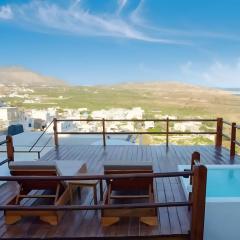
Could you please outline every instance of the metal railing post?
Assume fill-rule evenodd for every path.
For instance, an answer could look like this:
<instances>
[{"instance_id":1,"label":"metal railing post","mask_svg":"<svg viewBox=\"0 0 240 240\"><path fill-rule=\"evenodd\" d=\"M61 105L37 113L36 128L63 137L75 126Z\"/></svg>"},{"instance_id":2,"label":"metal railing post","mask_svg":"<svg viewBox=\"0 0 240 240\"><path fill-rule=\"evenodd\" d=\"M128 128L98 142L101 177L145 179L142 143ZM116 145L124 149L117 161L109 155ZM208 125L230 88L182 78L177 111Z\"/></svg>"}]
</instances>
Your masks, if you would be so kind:
<instances>
[{"instance_id":1,"label":"metal railing post","mask_svg":"<svg viewBox=\"0 0 240 240\"><path fill-rule=\"evenodd\" d=\"M58 133L57 124L57 120L55 117L53 120L53 124L54 138L55 146L58 146Z\"/></svg>"},{"instance_id":2,"label":"metal railing post","mask_svg":"<svg viewBox=\"0 0 240 240\"><path fill-rule=\"evenodd\" d=\"M103 142L103 146L106 147L106 139L105 126L105 120L103 117L102 122L102 132Z\"/></svg>"},{"instance_id":3,"label":"metal railing post","mask_svg":"<svg viewBox=\"0 0 240 240\"><path fill-rule=\"evenodd\" d=\"M230 157L234 157L235 155L236 139L236 124L234 121L231 126L231 137L230 152Z\"/></svg>"},{"instance_id":4,"label":"metal railing post","mask_svg":"<svg viewBox=\"0 0 240 240\"><path fill-rule=\"evenodd\" d=\"M217 127L216 132L217 132L216 136L216 140L215 145L217 147L222 147L222 141L223 125L223 119L221 118L217 118Z\"/></svg>"}]
</instances>

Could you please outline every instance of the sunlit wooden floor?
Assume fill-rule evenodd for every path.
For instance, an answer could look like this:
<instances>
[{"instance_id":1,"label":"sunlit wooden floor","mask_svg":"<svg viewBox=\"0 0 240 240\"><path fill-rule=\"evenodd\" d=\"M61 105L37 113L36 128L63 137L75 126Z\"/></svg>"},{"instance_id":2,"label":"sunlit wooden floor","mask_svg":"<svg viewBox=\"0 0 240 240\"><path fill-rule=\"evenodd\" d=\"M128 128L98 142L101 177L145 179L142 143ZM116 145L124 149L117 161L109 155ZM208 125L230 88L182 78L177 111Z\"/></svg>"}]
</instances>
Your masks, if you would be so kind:
<instances>
[{"instance_id":1,"label":"sunlit wooden floor","mask_svg":"<svg viewBox=\"0 0 240 240\"><path fill-rule=\"evenodd\" d=\"M158 217L159 223L157 227L150 227L143 224L136 218L127 218L112 226L103 228L100 223L100 212L96 211L74 211L66 212L62 220L58 226L51 226L34 217L24 219L13 225L5 225L3 214L1 211L0 220L0 238L69 238L90 237L94 238L99 237L120 237L124 238L134 236L141 236L141 240L145 237L170 236L171 237L187 236L189 229L189 214L186 207L173 208L161 208L158 212ZM103 173L103 169L102 164L104 159L115 159L120 161L124 159L130 160L135 159L141 160L148 159L153 159L154 171L159 172L175 171L178 164L190 164L191 155L193 151L199 151L201 154L201 161L205 164L240 164L240 157L236 156L234 159L230 159L228 150L224 149L218 149L213 146L177 146L171 145L168 149L164 146L108 146L105 148L102 146L60 146L56 149L52 150L45 155L43 159L48 160L59 159L80 160L86 162L90 173ZM185 199L180 182L178 178L165 178L155 180L155 185L157 192L157 202L176 201L185 201ZM10 183L3 185L0 189L0 204L4 204L13 194L16 190L16 184ZM76 196L75 203L88 204L93 204L93 199L92 192L84 188L80 201ZM31 199L25 203L31 205Z\"/></svg>"}]
</instances>

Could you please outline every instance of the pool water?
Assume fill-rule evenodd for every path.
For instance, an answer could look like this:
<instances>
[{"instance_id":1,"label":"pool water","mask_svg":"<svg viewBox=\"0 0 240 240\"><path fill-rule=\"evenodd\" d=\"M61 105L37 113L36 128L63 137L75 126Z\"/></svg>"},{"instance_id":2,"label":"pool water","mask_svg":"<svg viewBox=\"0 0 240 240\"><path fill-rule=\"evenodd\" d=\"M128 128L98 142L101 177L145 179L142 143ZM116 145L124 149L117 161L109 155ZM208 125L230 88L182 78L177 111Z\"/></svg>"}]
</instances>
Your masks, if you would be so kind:
<instances>
[{"instance_id":1,"label":"pool water","mask_svg":"<svg viewBox=\"0 0 240 240\"><path fill-rule=\"evenodd\" d=\"M207 197L240 197L240 168L224 168L218 168L220 169L212 168L208 168L207 181Z\"/></svg>"},{"instance_id":2,"label":"pool water","mask_svg":"<svg viewBox=\"0 0 240 240\"><path fill-rule=\"evenodd\" d=\"M239 215L240 217L240 165L206 165L207 169L207 192L205 213L204 236L204 240L239 240L240 238ZM189 178L184 178L180 178L180 180L187 200L191 189L189 185ZM190 165L179 165L178 168L179 171L183 171L185 169L190 169Z\"/></svg>"}]
</instances>

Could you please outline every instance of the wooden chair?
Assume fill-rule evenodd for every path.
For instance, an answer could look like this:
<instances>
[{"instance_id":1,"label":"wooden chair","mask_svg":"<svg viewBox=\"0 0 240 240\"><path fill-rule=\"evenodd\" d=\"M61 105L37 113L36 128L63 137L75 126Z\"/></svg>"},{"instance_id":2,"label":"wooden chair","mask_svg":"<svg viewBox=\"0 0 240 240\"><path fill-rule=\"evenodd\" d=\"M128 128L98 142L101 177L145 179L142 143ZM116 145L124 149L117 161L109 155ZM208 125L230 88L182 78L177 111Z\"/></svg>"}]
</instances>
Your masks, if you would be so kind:
<instances>
[{"instance_id":1,"label":"wooden chair","mask_svg":"<svg viewBox=\"0 0 240 240\"><path fill-rule=\"evenodd\" d=\"M45 200L48 204L57 206L66 204L69 200L69 191L66 182L62 181L61 182L54 180L49 181L27 180L18 180L19 190L16 194L8 203L8 205L20 205L23 201L25 199L29 198L39 200ZM84 163L77 161L67 160L47 161L43 161L40 160L36 161L10 161L9 166L10 172L12 176L70 176L78 174L81 172L84 167ZM60 220L64 212L58 211L40 211L34 210L30 211L18 210L7 210L4 212L5 216L5 222L8 224L12 224L18 221L25 216L39 216L41 220L47 222L52 225L56 225Z\"/></svg>"},{"instance_id":2,"label":"wooden chair","mask_svg":"<svg viewBox=\"0 0 240 240\"><path fill-rule=\"evenodd\" d=\"M155 201L154 192L153 178L137 178L133 179L112 179L107 182L108 189L103 202L107 205L124 202L127 201L133 204L140 201L145 202L153 203ZM157 225L157 212L156 208L133 208L129 209L106 209L102 210L102 226L108 226L117 222L120 220L120 217L139 217L140 221L148 225L152 226ZM148 161L142 162L126 161L122 161L121 163L114 161L104 161L104 174L117 174L140 173L153 173L152 162Z\"/></svg>"}]
</instances>

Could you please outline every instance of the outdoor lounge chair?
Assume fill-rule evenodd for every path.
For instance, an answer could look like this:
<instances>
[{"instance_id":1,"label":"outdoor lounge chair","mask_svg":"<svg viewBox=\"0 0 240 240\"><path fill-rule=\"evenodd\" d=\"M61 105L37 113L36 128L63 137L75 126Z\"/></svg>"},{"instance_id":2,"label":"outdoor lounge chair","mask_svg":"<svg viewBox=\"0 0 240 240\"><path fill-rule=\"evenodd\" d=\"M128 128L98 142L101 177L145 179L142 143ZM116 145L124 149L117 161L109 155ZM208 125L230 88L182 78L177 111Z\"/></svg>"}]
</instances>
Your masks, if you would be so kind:
<instances>
[{"instance_id":1,"label":"outdoor lounge chair","mask_svg":"<svg viewBox=\"0 0 240 240\"><path fill-rule=\"evenodd\" d=\"M69 200L69 190L67 186L67 181L63 181L61 182L53 180L49 181L27 180L18 180L19 189L15 196L8 202L8 205L16 205L27 204L25 199L37 199L37 201L44 200L44 205L48 204L57 206L66 204ZM78 175L85 172L86 167L85 163L80 161L68 160L44 161L40 160L38 161L10 161L9 166L10 172L12 176L71 176ZM56 211L33 211L35 210L30 211L18 210L17 211L11 210L7 210L4 212L5 216L5 222L8 224L12 224L18 221L24 216L39 216L41 220L47 222L52 225L57 225L64 212Z\"/></svg>"},{"instance_id":2,"label":"outdoor lounge chair","mask_svg":"<svg viewBox=\"0 0 240 240\"><path fill-rule=\"evenodd\" d=\"M107 191L105 195L104 202L107 205L118 203L117 204L125 203L129 203L133 204L137 202L145 202L153 203L155 198L154 197L154 189L153 178L146 178L142 178L112 179L107 182ZM102 210L102 226L108 226L117 222L120 220L120 217L139 217L140 221L148 225L157 225L157 212L156 208L152 208L147 208L111 209L106 209ZM153 173L152 162L150 161L132 161L104 161L104 174L119 174L142 173Z\"/></svg>"}]
</instances>

